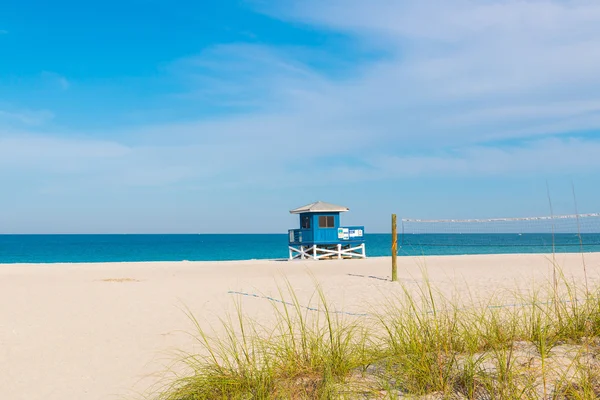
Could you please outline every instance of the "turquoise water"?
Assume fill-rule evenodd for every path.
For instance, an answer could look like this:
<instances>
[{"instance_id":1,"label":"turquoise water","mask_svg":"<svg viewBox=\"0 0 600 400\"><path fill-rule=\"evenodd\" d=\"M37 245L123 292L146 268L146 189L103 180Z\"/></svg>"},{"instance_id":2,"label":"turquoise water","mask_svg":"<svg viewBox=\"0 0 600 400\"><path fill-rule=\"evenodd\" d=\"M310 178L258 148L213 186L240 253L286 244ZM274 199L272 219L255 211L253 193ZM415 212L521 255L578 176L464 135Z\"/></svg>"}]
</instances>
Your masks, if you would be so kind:
<instances>
[{"instance_id":1,"label":"turquoise water","mask_svg":"<svg viewBox=\"0 0 600 400\"><path fill-rule=\"evenodd\" d=\"M195 234L191 235L0 235L0 263L106 262L133 261L205 261L267 259L282 259L288 257L287 234L258 234L236 235ZM558 234L554 236L547 234L410 234L399 237L399 255L441 255L519 253L545 253L553 251L560 252L600 251L600 234L584 234L580 237L575 234ZM366 234L367 257L390 256L391 234Z\"/></svg>"}]
</instances>

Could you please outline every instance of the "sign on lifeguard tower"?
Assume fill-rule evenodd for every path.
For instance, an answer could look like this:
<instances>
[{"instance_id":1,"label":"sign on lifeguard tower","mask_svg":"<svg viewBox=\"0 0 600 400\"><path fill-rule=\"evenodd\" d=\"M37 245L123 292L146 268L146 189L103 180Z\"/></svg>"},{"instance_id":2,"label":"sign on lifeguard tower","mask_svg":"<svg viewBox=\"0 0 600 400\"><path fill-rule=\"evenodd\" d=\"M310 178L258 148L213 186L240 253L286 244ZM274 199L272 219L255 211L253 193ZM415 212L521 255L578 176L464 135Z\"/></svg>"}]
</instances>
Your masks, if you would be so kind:
<instances>
[{"instance_id":1,"label":"sign on lifeguard tower","mask_svg":"<svg viewBox=\"0 0 600 400\"><path fill-rule=\"evenodd\" d=\"M318 201L290 211L291 214L299 214L300 228L289 230L289 259L319 259L366 258L364 235L364 226L340 227L340 212L348 212L349 208L328 203Z\"/></svg>"}]
</instances>

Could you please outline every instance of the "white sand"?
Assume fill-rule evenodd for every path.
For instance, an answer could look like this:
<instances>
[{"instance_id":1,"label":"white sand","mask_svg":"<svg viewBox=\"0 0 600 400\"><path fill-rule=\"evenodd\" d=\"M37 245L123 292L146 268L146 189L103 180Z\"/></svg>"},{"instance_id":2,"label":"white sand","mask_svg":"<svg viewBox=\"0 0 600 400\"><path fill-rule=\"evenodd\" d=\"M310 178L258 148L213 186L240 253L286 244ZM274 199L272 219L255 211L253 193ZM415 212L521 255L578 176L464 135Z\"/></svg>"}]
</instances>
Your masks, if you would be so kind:
<instances>
[{"instance_id":1,"label":"white sand","mask_svg":"<svg viewBox=\"0 0 600 400\"><path fill-rule=\"evenodd\" d=\"M311 274L320 282L329 300L339 309L356 313L369 312L387 294L400 291L399 285L381 279L390 277L390 258L373 258L368 260L287 262L275 261L123 263L89 264L0 265L0 400L87 400L135 398L157 380L157 375L172 355L165 352L178 347L191 349L190 338L179 331L191 331L193 327L181 308L186 305L203 324L217 324L225 310L231 310L235 296L227 291L259 293L279 298L277 285L285 274L302 302L315 292ZM412 258L400 258L399 278L408 286L417 284L421 279L420 268L426 266L431 283L447 293L463 290L465 283L475 292L482 294L491 293L500 288L531 287L533 281L541 282L551 277L551 255L495 255ZM271 314L270 301L262 298L242 296L244 310L250 315L267 320ZM557 255L557 260L567 275L579 280L583 277L581 254ZM585 255L590 280L599 281L600 253ZM118 278L132 279L127 281L105 281Z\"/></svg>"}]
</instances>

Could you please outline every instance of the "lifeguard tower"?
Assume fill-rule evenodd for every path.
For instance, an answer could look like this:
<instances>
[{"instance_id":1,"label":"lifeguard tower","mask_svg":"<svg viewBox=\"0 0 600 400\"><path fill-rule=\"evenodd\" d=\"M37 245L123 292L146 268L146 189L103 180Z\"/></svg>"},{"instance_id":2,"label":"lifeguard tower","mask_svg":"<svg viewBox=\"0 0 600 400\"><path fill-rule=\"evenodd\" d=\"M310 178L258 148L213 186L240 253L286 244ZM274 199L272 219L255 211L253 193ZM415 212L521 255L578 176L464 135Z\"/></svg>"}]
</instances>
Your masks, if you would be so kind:
<instances>
[{"instance_id":1,"label":"lifeguard tower","mask_svg":"<svg viewBox=\"0 0 600 400\"><path fill-rule=\"evenodd\" d=\"M335 258L339 259L346 258L366 258L364 235L364 226L340 227L340 212L348 212L349 208L319 201L289 211L293 214L299 214L300 229L289 229L289 259L326 259Z\"/></svg>"}]
</instances>

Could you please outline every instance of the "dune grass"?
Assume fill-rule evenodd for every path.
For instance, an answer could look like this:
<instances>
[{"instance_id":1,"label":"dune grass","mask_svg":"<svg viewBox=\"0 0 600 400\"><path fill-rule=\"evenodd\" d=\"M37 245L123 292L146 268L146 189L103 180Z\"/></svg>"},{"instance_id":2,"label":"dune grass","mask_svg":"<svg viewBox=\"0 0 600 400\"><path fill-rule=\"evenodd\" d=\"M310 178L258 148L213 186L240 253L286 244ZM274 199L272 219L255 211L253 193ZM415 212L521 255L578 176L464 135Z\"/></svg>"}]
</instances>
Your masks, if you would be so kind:
<instances>
[{"instance_id":1,"label":"dune grass","mask_svg":"<svg viewBox=\"0 0 600 400\"><path fill-rule=\"evenodd\" d=\"M323 311L315 313L302 307L290 286L288 286L289 302L273 305L274 324L267 327L245 318L240 301L236 303L236 313L234 317L221 321L225 336L208 336L193 315L189 314L196 328L198 342L201 346L203 355L188 354L181 359L192 373L189 377L179 379L158 398L168 400L226 399L250 399L335 398L342 391L348 376L356 369L368 364L369 358L366 331L357 321L350 321L331 311L322 291L317 290L319 307Z\"/></svg>"},{"instance_id":2,"label":"dune grass","mask_svg":"<svg viewBox=\"0 0 600 400\"><path fill-rule=\"evenodd\" d=\"M190 312L196 331L195 336L202 349L196 354L186 354L181 361L187 366L187 375L175 379L155 398L163 400L238 399L365 399L373 398L506 399L595 399L600 397L600 288L571 282L558 271L559 278L527 293L517 292L488 297L485 303L473 300L467 302L446 298L424 277L418 290L401 285L375 313L363 317L349 316L334 311L317 284L315 311L306 309L300 302L289 284L278 293L286 302L273 304L273 323L266 327L244 317L241 300L237 301L235 315L222 321L223 335L208 334Z\"/></svg>"}]
</instances>

